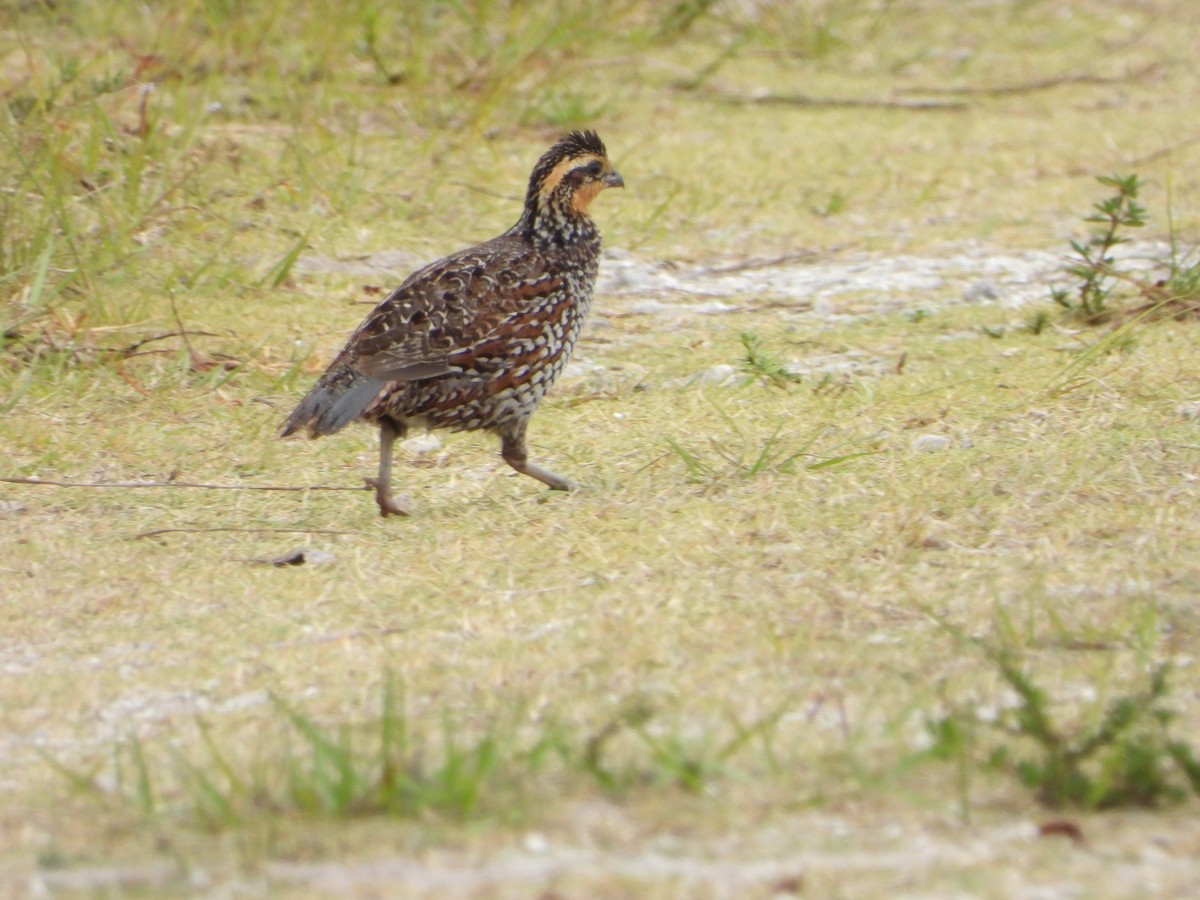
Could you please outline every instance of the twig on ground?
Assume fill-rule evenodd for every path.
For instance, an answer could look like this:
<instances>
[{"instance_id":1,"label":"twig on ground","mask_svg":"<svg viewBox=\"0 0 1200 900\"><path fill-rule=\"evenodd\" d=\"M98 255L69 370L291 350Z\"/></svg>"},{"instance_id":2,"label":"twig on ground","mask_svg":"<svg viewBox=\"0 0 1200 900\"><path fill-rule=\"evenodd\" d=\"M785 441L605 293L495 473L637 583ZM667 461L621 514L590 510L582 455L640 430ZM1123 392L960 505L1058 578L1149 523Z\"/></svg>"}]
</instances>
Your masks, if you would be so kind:
<instances>
[{"instance_id":1,"label":"twig on ground","mask_svg":"<svg viewBox=\"0 0 1200 900\"><path fill-rule=\"evenodd\" d=\"M902 98L889 99L817 97L804 94L763 93L759 94L711 93L704 95L723 102L739 104L778 105L825 108L866 108L899 109L922 111L964 111L971 105L962 101L945 101Z\"/></svg>"},{"instance_id":2,"label":"twig on ground","mask_svg":"<svg viewBox=\"0 0 1200 900\"><path fill-rule=\"evenodd\" d=\"M390 626L381 628L369 629L359 629L315 635L307 638L275 642L268 646L273 649L307 646L350 640L356 640L369 637L385 636L409 631L413 626Z\"/></svg>"},{"instance_id":3,"label":"twig on ground","mask_svg":"<svg viewBox=\"0 0 1200 900\"><path fill-rule=\"evenodd\" d=\"M1152 74L1162 68L1160 63L1154 62L1121 76L1102 76L1090 73L1066 73L1056 76L1008 85L947 87L942 86L907 88L910 92L923 94L965 96L992 96L1030 93L1049 89L1067 84L1083 84L1102 85L1119 84L1139 80Z\"/></svg>"},{"instance_id":4,"label":"twig on ground","mask_svg":"<svg viewBox=\"0 0 1200 900\"><path fill-rule=\"evenodd\" d=\"M195 336L214 337L220 336L211 332L186 330L184 331L173 331L144 338L137 341L124 348L106 351L102 350L101 352L115 352L126 358L135 355L141 348L147 344L175 337L183 338L186 346L190 347L186 340L187 335ZM94 332L101 329L93 329Z\"/></svg>"},{"instance_id":5,"label":"twig on ground","mask_svg":"<svg viewBox=\"0 0 1200 900\"><path fill-rule=\"evenodd\" d=\"M0 483L69 488L116 488L125 489L148 488L181 488L219 490L272 491L293 492L318 491L360 491L368 488L322 485L295 486L275 485L229 485L170 481L162 482L71 482L47 480L25 477L0 477Z\"/></svg>"},{"instance_id":6,"label":"twig on ground","mask_svg":"<svg viewBox=\"0 0 1200 900\"><path fill-rule=\"evenodd\" d=\"M768 258L760 257L754 257L738 262L725 265L705 268L704 272L709 275L730 274L746 271L770 268L796 262L808 262L836 251L837 247L820 252L811 250L799 251Z\"/></svg>"},{"instance_id":7,"label":"twig on ground","mask_svg":"<svg viewBox=\"0 0 1200 900\"><path fill-rule=\"evenodd\" d=\"M1200 143L1200 135L1196 135L1134 159L1130 161L1130 168L1138 168L1168 156L1178 150Z\"/></svg>"},{"instance_id":8,"label":"twig on ground","mask_svg":"<svg viewBox=\"0 0 1200 900\"><path fill-rule=\"evenodd\" d=\"M124 366L124 360L129 357L122 355L117 361L116 367L118 375L136 391L143 396L149 398L150 396L149 392L136 381L127 371Z\"/></svg>"},{"instance_id":9,"label":"twig on ground","mask_svg":"<svg viewBox=\"0 0 1200 900\"><path fill-rule=\"evenodd\" d=\"M290 533L344 535L351 535L357 533L352 531L309 528L289 528L219 526L215 527L206 527L190 528L186 527L157 529L133 535L132 539L136 540L173 533L242 532L249 533Z\"/></svg>"}]
</instances>

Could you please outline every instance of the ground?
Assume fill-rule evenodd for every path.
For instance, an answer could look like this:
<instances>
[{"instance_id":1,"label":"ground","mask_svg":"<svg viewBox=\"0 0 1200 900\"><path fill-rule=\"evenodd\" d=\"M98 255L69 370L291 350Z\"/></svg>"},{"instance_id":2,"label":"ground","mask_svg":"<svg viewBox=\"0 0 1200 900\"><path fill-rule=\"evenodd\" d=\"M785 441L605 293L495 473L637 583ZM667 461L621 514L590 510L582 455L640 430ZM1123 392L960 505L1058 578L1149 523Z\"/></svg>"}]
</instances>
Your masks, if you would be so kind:
<instances>
[{"instance_id":1,"label":"ground","mask_svg":"<svg viewBox=\"0 0 1200 900\"><path fill-rule=\"evenodd\" d=\"M1122 315L1090 325L1049 300L1077 282L1063 267L1094 203L1112 193L1095 176L1138 173L1149 218L1119 258L1145 284L1185 264L1197 237L1196 12L1188 2L1044 3L829 3L622 5L605 18L568 2L550 14L495 3L388 15L365 8L287 14L285 4L128 17L102 2L4 12L8 156L0 273L0 586L0 894L559 897L1182 896L1200 891L1200 835L1193 789L1162 743L1198 747L1198 326ZM416 515L382 520L361 481L373 471L377 436L365 427L313 442L276 440L283 418L373 302L420 263L503 231L517 216L527 170L556 134L597 127L628 187L594 204L606 245L594 314L571 365L530 427L532 458L585 486L564 496L508 471L488 436L416 435L400 451L396 479ZM1009 662L1041 692L1050 729L1068 743L1099 728L1121 697L1146 716L1109 761L1150 749L1168 788L1146 801L1048 803L1047 784L1022 782L1011 763L1044 754ZM1118 781L1108 763L1088 762L1099 789ZM1127 310L1145 299L1121 283L1112 302Z\"/></svg>"}]
</instances>

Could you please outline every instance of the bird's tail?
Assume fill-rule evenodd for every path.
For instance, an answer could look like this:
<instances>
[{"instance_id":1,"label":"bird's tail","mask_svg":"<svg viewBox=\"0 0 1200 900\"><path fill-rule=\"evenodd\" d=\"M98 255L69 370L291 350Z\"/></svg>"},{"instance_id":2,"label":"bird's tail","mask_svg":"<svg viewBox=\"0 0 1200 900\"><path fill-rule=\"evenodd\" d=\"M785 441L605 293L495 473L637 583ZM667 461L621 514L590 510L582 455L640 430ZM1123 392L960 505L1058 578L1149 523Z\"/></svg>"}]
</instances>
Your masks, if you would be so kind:
<instances>
[{"instance_id":1,"label":"bird's tail","mask_svg":"<svg viewBox=\"0 0 1200 900\"><path fill-rule=\"evenodd\" d=\"M283 427L280 437L286 437L300 430L306 430L311 437L331 434L338 431L359 417L385 386L385 382L376 380L348 368L326 373L290 414Z\"/></svg>"}]
</instances>

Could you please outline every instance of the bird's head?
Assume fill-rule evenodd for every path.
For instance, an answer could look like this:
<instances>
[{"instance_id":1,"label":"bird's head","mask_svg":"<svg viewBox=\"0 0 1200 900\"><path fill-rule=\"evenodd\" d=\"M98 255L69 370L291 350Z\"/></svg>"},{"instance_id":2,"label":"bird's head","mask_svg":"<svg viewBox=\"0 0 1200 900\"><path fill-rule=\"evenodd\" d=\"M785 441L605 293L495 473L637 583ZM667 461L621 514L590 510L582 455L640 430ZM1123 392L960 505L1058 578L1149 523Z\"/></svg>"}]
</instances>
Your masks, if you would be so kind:
<instances>
[{"instance_id":1,"label":"bird's head","mask_svg":"<svg viewBox=\"0 0 1200 900\"><path fill-rule=\"evenodd\" d=\"M624 187L624 181L608 159L604 144L595 131L573 132L561 138L540 158L531 175L525 206L526 217L531 221L546 214L572 217L585 216L591 202L599 192L609 187Z\"/></svg>"}]
</instances>

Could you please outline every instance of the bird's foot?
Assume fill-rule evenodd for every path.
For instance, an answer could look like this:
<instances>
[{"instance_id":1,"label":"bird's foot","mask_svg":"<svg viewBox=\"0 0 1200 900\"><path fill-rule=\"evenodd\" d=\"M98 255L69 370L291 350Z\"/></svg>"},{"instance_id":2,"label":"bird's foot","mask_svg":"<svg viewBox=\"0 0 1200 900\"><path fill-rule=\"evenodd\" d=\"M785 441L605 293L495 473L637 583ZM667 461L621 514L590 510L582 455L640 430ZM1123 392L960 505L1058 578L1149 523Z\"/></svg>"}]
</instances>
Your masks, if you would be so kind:
<instances>
[{"instance_id":1,"label":"bird's foot","mask_svg":"<svg viewBox=\"0 0 1200 900\"><path fill-rule=\"evenodd\" d=\"M523 460L518 463L509 460L509 464L520 473L537 479L554 491L574 491L580 489L581 485L576 482L562 477L548 470Z\"/></svg>"},{"instance_id":2,"label":"bird's foot","mask_svg":"<svg viewBox=\"0 0 1200 900\"><path fill-rule=\"evenodd\" d=\"M367 487L374 490L381 517L396 516L408 517L412 515L412 510L408 505L396 500L391 494L389 485L374 478L363 479Z\"/></svg>"}]
</instances>

